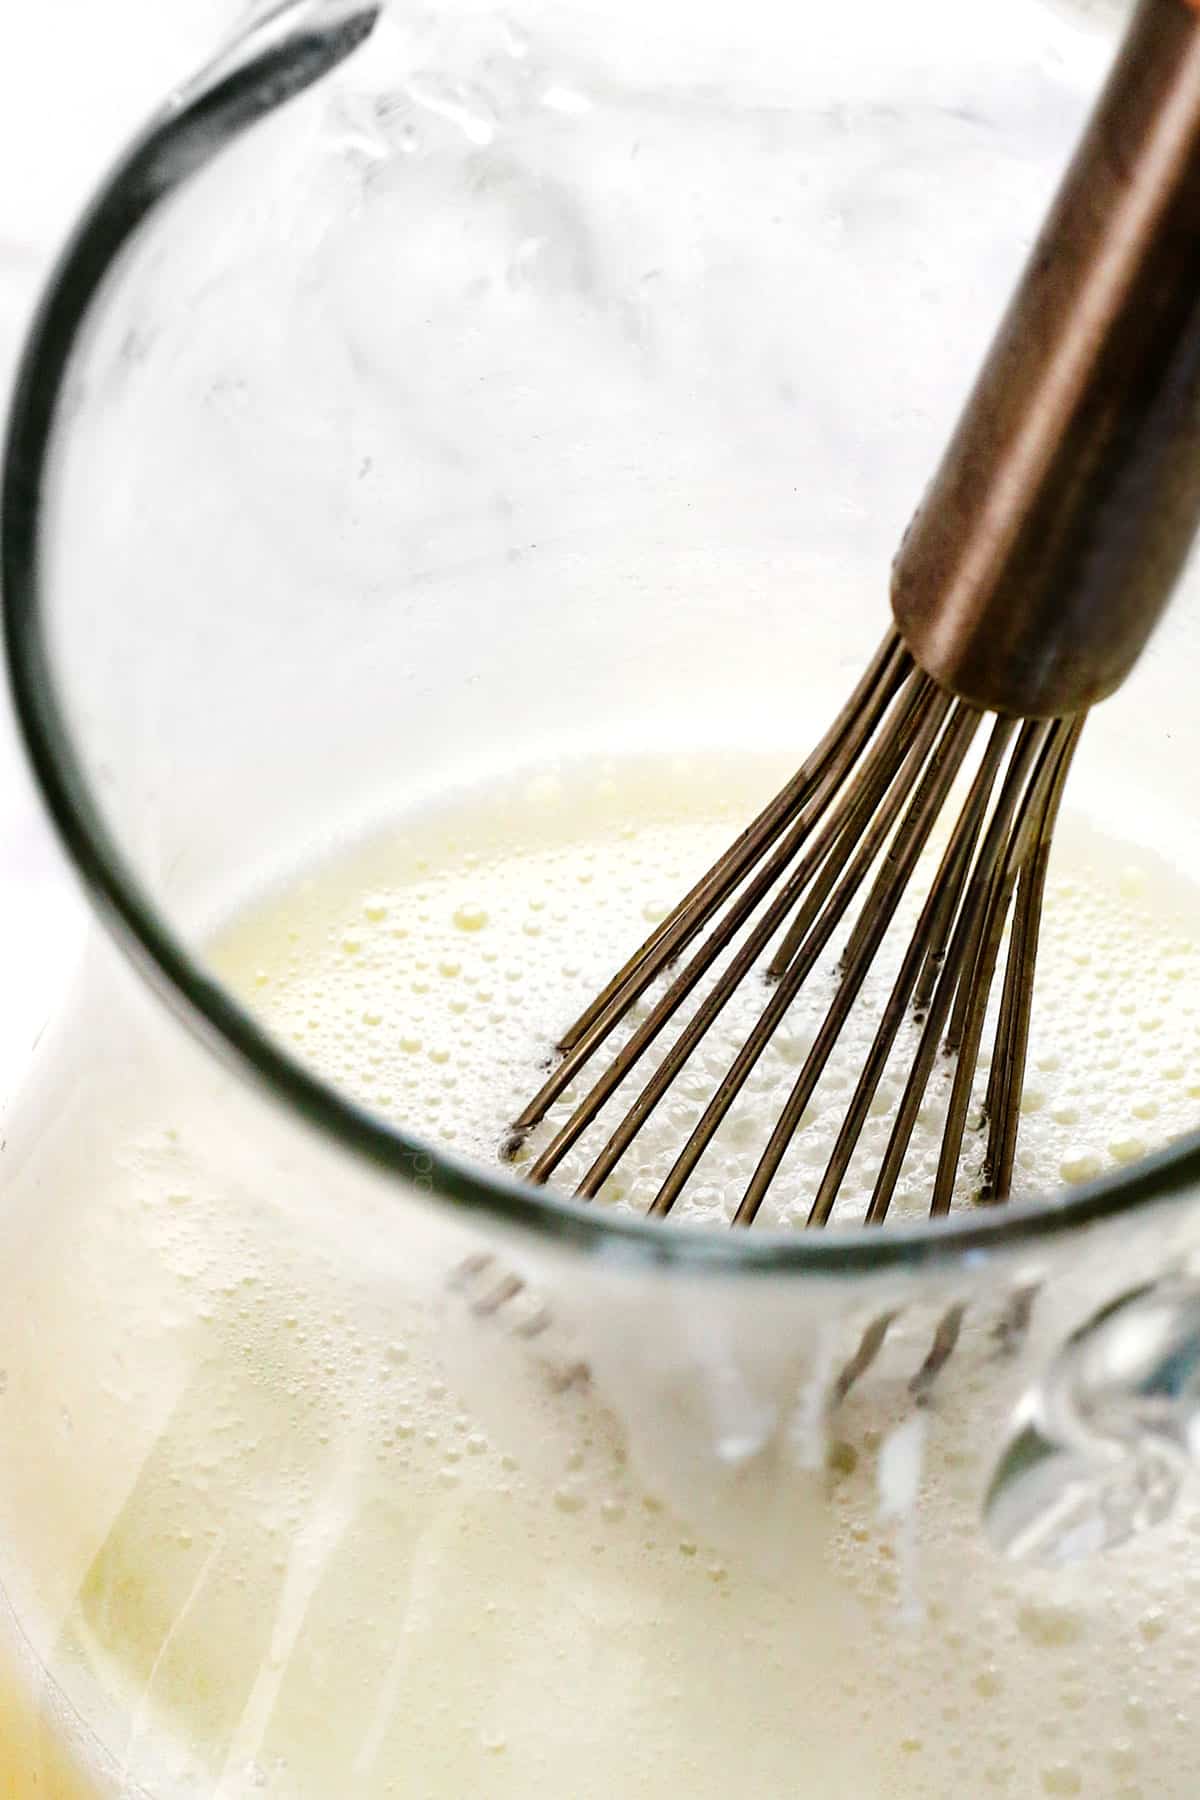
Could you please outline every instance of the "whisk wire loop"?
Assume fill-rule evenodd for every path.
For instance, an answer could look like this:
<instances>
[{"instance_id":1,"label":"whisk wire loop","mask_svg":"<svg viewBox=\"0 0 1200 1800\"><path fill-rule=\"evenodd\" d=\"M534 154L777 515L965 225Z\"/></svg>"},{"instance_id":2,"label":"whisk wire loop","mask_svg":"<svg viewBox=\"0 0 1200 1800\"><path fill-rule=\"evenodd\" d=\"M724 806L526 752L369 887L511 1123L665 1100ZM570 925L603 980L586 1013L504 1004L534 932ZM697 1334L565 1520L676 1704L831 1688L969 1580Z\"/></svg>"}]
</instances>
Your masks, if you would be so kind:
<instances>
[{"instance_id":1,"label":"whisk wire loop","mask_svg":"<svg viewBox=\"0 0 1200 1800\"><path fill-rule=\"evenodd\" d=\"M1085 715L1046 721L993 717L977 761L970 753L987 715L939 687L913 661L898 635L891 631L813 755L654 931L561 1038L557 1063L513 1125L506 1149L514 1157L561 1100L570 1108L528 1164L529 1179L547 1182L596 1124L605 1134L574 1189L580 1199L596 1198L675 1083L705 1055L704 1040L747 980L764 981L764 1003L677 1149L647 1209L652 1217L670 1214L787 1015L849 918L829 1003L730 1222L750 1226L770 1193L955 790L967 784L806 1215L810 1227L829 1223L907 1021L918 1033L865 1214L867 1224L883 1224L899 1186L916 1125L940 1066L953 1064L929 1209L946 1213L958 1188L994 978L1008 936L990 1067L977 1123L988 1130L975 1188L982 1199L1003 1199L1011 1189L1048 859L1061 796ZM676 1034L643 1077L637 1070L674 1021Z\"/></svg>"}]
</instances>

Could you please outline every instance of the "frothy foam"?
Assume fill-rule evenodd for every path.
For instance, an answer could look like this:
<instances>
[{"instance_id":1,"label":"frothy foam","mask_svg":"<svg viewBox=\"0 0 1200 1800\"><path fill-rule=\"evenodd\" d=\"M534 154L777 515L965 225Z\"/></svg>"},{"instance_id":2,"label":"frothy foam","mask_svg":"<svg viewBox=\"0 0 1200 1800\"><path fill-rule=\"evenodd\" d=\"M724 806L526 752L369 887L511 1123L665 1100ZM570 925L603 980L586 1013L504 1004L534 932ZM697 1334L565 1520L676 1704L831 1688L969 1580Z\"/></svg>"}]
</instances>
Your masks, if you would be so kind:
<instances>
[{"instance_id":1,"label":"frothy foam","mask_svg":"<svg viewBox=\"0 0 1200 1800\"><path fill-rule=\"evenodd\" d=\"M657 772L613 765L601 773L545 774L416 823L408 837L377 844L308 891L233 927L221 941L217 960L291 1046L353 1095L411 1128L490 1161L540 1078L557 1036L717 856L781 771L754 759L708 765L700 758ZM1200 959L1186 890L1172 894L1150 871L1068 818L1049 884L1014 1187L1022 1194L1044 1193L1134 1160L1191 1125L1200 1109ZM766 1050L678 1203L683 1222L718 1223L729 1218L809 1050L831 996L847 924ZM763 1222L803 1223L936 860L930 852L773 1184ZM766 1004L770 991L758 974L746 980L599 1194L600 1202L642 1212ZM917 1039L914 1025L901 1034L847 1177L834 1222L861 1220ZM950 1070L942 1068L923 1104L894 1209L902 1216L926 1212L941 1139ZM571 1189L676 1035L673 1025L554 1177ZM983 1149L977 1132L966 1148L959 1195L971 1197ZM581 1074L552 1117L559 1124L589 1084ZM551 1136L550 1122L519 1152L526 1165ZM643 1021L660 986L635 1006L630 1023ZM989 1062L986 1032L977 1097Z\"/></svg>"},{"instance_id":2,"label":"frothy foam","mask_svg":"<svg viewBox=\"0 0 1200 1800\"><path fill-rule=\"evenodd\" d=\"M990 1339L964 1334L950 1382L915 1426L902 1383L864 1383L836 1415L832 1442L801 1419L795 1456L771 1471L770 1498L789 1524L768 1567L760 1555L761 1490L748 1482L717 1535L651 1487L630 1460L626 1432L586 1386L553 1393L531 1354L481 1325L463 1351L496 1381L493 1406L464 1405L445 1300L371 1284L322 1245L197 1176L186 1120L138 1117L136 1095L104 1144L76 1143L57 1180L88 1188L69 1230L34 1242L22 1268L27 1337L14 1308L0 1322L5 1414L29 1455L0 1480L0 1537L23 1546L52 1672L86 1712L110 1745L122 1779L163 1795L521 1797L802 1796L942 1800L955 1793L1185 1800L1200 1777L1191 1713L1200 1637L1188 1614L1200 1586L1194 1513L1112 1561L1046 1575L1004 1566L982 1544L978 1510L1011 1402ZM554 1036L771 788L776 768L701 760L539 777L461 802L302 878L233 919L213 946L214 962L272 1029L365 1102L482 1158L493 1157ZM1031 1189L1117 1162L1190 1122L1200 1079L1197 953L1187 935L1185 897L1081 828L1067 832L1051 884L1018 1172ZM694 1224L723 1215L797 1053L785 1040L688 1205ZM841 1095L834 1086L796 1145L777 1216L797 1217ZM614 1206L636 1206L680 1121L665 1116ZM921 1146L902 1203L922 1206ZM845 1214L861 1203L862 1177L851 1171Z\"/></svg>"}]
</instances>

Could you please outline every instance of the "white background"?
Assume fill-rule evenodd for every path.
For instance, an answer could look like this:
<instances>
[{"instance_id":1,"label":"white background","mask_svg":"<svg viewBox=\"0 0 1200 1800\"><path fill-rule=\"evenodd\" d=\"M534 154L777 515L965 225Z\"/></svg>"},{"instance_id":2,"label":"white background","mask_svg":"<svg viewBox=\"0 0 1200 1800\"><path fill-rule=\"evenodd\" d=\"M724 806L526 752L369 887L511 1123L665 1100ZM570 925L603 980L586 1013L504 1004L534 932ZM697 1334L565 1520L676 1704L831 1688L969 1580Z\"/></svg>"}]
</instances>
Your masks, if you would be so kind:
<instances>
[{"instance_id":1,"label":"white background","mask_svg":"<svg viewBox=\"0 0 1200 1800\"><path fill-rule=\"evenodd\" d=\"M227 23L240 9L239 0L3 0L0 28L0 411L6 412L9 385L29 314L56 248L108 161L156 101L214 47ZM5 685L0 695L0 1099L7 1099L20 1080L32 1044L75 962L86 925L86 907L46 822L25 764Z\"/></svg>"}]
</instances>

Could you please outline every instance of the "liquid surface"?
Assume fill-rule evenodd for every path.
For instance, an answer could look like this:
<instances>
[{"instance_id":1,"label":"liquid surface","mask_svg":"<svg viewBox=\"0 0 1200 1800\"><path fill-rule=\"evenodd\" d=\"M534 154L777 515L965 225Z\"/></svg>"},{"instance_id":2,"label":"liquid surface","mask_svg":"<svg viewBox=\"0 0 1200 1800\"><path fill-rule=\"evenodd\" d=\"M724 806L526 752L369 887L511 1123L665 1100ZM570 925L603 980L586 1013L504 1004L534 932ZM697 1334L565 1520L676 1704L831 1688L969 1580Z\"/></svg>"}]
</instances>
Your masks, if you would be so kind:
<instances>
[{"instance_id":1,"label":"liquid surface","mask_svg":"<svg viewBox=\"0 0 1200 1800\"><path fill-rule=\"evenodd\" d=\"M369 1107L473 1157L493 1162L552 1056L555 1041L790 772L768 759L686 759L535 776L413 823L406 835L376 844L227 929L214 949L217 966L294 1051ZM1014 1192L1032 1197L1134 1160L1191 1126L1200 1114L1200 958L1193 887L1067 816L1060 833L1045 909ZM676 1219L714 1225L730 1218L836 991L836 961L856 915L853 909L770 1043L676 1205ZM770 1191L762 1223L802 1224L866 1056L898 962L941 851L928 851ZM744 981L599 1194L599 1202L642 1214L767 1003L772 991L757 972ZM916 1026L902 1031L847 1176L834 1221L860 1223L918 1038ZM894 1205L901 1217L927 1213L952 1070L946 1062L930 1083ZM679 1030L675 1020L553 1180L570 1192ZM598 1053L515 1160L527 1166L607 1064ZM967 1200L978 1190L984 1139L969 1131L958 1192ZM975 1095L981 1102L990 1058L986 1031ZM631 1022L644 1020L664 981L633 1008ZM706 984L678 1016L690 1019Z\"/></svg>"},{"instance_id":2,"label":"liquid surface","mask_svg":"<svg viewBox=\"0 0 1200 1800\"><path fill-rule=\"evenodd\" d=\"M516 1342L500 1320L463 1325L442 1288L422 1294L377 1281L197 1168L184 1116L144 1117L132 1100L105 1147L75 1141L56 1177L89 1189L68 1230L31 1231L21 1296L35 1335L8 1308L0 1329L7 1415L30 1455L0 1481L0 1537L23 1544L43 1623L40 1652L115 1759L111 1792L219 1796L592 1797L947 1800L958 1793L1186 1800L1200 1779L1191 1711L1200 1641L1192 1616L1200 1578L1193 1514L1101 1565L1047 1575L1004 1565L980 1541L978 1509L1016 1389L986 1332L966 1334L932 1410L913 1410L905 1384L927 1324L896 1327L903 1371L853 1395L814 1454L776 1450L738 1471L719 1525L646 1479L624 1425L588 1384L556 1391L537 1347ZM407 830L317 868L230 922L213 945L214 963L270 1027L364 1101L478 1157L492 1157L553 1036L772 787L774 768L697 762L540 776L412 820ZM1052 877L1019 1171L1034 1189L1124 1160L1191 1119L1200 1078L1196 952L1188 936L1187 891L1078 827L1067 831ZM732 1133L693 1210L699 1223L724 1210L756 1151ZM73 1795L44 1728L28 1740L39 1782L8 1779L12 1796ZM753 1103L753 1128L795 1063L786 1044ZM782 1217L804 1204L807 1127L786 1187ZM903 1203L921 1205L921 1151ZM636 1203L638 1174L612 1205Z\"/></svg>"}]
</instances>

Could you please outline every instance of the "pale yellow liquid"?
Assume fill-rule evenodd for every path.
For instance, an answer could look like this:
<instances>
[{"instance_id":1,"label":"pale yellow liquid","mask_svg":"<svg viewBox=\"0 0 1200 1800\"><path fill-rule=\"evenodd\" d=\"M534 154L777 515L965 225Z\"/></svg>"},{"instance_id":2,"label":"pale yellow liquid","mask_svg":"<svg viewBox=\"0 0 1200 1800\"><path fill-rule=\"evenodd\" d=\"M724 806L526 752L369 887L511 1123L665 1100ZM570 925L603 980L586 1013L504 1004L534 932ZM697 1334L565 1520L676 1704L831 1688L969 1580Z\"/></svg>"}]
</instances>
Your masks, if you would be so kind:
<instances>
[{"instance_id":1,"label":"pale yellow liquid","mask_svg":"<svg viewBox=\"0 0 1200 1800\"><path fill-rule=\"evenodd\" d=\"M850 1402L821 1468L763 1468L718 1519L698 1492L649 1485L623 1427L587 1388L555 1392L540 1354L515 1346L501 1319L463 1338L442 1295L393 1301L314 1243L190 1179L186 1131L135 1115L112 1123L119 1175L101 1176L70 1237L32 1256L24 1293L37 1338L0 1326L7 1399L29 1431L29 1474L9 1480L3 1529L20 1533L53 1623L53 1673L72 1691L104 1691L90 1713L124 1780L156 1795L494 1797L896 1800L989 1794L1183 1800L1200 1790L1200 1752L1193 1724L1200 1558L1190 1513L1119 1558L1050 1576L1011 1568L980 1541L979 1502L1004 1431L986 1344L963 1343L955 1378L929 1422L920 1500L909 1516L880 1518L877 1460L904 1390ZM215 966L281 1038L370 1105L486 1161L532 1085L549 1041L732 834L776 772L750 762L594 769L467 797L307 874L234 918L213 943ZM1067 833L1051 884L1018 1179L1031 1191L1122 1162L1192 1121L1200 1082L1200 957L1189 935L1189 892L1081 830ZM130 1364L166 1353L144 1327L166 1316L188 1356L135 1468L93 1398L95 1344L127 1339ZM684 1208L694 1227L728 1209L804 1049L803 1016L783 1035ZM853 1036L776 1184L775 1217L799 1217L863 1040ZM75 1796L53 1750L54 1727L0 1714L10 1746L0 1794ZM632 1169L601 1202L631 1207L698 1104L699 1088L656 1122ZM931 1104L896 1206L919 1208L940 1118ZM866 1160L847 1183L845 1214L862 1209ZM69 1458L56 1437L58 1408L71 1419ZM727 1060L744 1010L711 1053ZM878 1151L888 1120L879 1112L865 1149Z\"/></svg>"}]
</instances>

